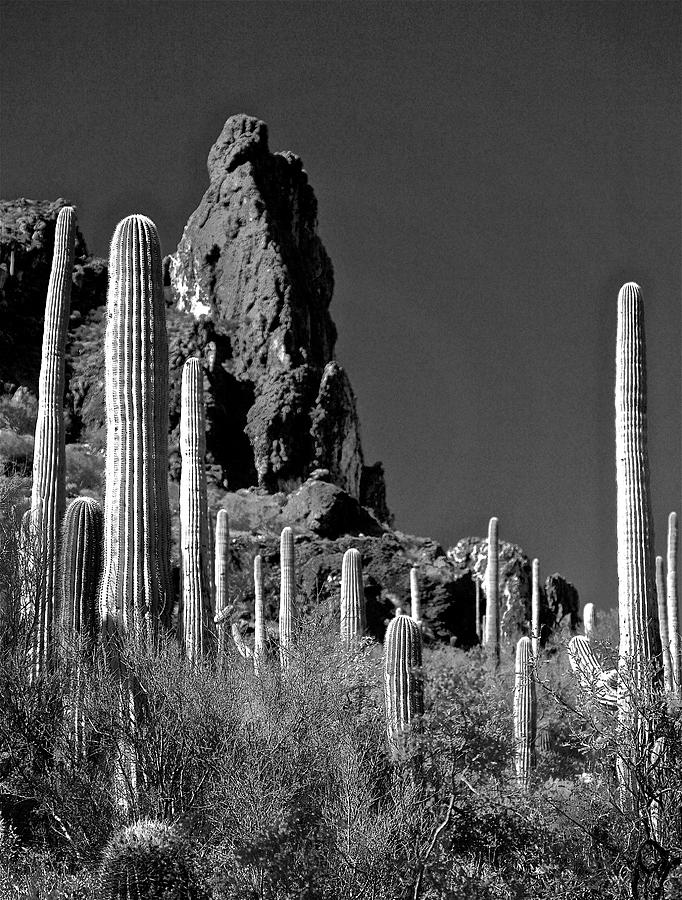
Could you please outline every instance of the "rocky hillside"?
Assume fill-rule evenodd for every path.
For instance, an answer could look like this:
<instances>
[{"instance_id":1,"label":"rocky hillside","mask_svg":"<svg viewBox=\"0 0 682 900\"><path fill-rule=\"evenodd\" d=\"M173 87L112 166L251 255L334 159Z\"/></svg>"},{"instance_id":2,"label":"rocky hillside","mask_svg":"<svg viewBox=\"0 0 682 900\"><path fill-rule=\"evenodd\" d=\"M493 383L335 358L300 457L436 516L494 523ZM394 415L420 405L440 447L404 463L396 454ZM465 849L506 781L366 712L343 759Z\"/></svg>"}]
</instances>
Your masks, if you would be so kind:
<instances>
[{"instance_id":1,"label":"rocky hillside","mask_svg":"<svg viewBox=\"0 0 682 900\"><path fill-rule=\"evenodd\" d=\"M362 549L370 626L379 635L396 606L409 606L409 569L416 565L421 578L427 635L467 646L476 642L474 619L475 586L485 567L485 543L469 537L447 553L430 539L407 536L392 529L381 463L365 464L354 392L346 372L334 357L336 330L329 311L334 285L332 264L317 233L317 202L300 159L293 152L270 152L266 124L241 114L229 118L208 156L209 187L186 225L176 252L164 260L170 369L170 478L175 484L179 475L178 439L182 366L189 356L199 356L204 363L207 422L207 458L212 511L225 506L232 522L235 613L248 617L251 560L256 551L275 563L278 531L286 524L294 526L300 551L302 587L306 603L337 592L341 555L351 542ZM6 472L30 473L44 306L57 213L66 201L3 200L0 240L0 463ZM67 362L67 490L101 495L105 433L103 344L107 274L105 261L91 257L78 232ZM511 634L526 627L530 605L530 563L518 546L504 544L501 584L507 604L503 627ZM567 614L577 621L577 595L562 582L544 602L547 625ZM551 600L561 589L563 601Z\"/></svg>"}]
</instances>

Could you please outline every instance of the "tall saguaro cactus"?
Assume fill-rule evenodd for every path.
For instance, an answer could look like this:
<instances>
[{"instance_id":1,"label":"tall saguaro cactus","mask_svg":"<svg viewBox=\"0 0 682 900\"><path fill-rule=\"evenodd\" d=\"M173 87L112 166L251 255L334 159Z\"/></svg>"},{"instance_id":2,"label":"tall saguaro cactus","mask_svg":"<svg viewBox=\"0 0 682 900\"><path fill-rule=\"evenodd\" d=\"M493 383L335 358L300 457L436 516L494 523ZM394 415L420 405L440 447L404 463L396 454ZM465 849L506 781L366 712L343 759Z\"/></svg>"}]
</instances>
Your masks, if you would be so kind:
<instances>
[{"instance_id":1,"label":"tall saguaro cactus","mask_svg":"<svg viewBox=\"0 0 682 900\"><path fill-rule=\"evenodd\" d=\"M35 567L36 583L33 587L33 599L35 606L35 630L33 644L32 674L36 676L46 669L52 652L52 637L58 614L59 596L59 552L65 501L65 428L63 414L65 383L65 345L69 318L76 223L75 209L64 206L59 213L56 224L53 258L46 302L42 348L42 360L39 381L39 401L35 435L31 508L33 531L35 535Z\"/></svg>"},{"instance_id":2,"label":"tall saguaro cactus","mask_svg":"<svg viewBox=\"0 0 682 900\"><path fill-rule=\"evenodd\" d=\"M485 645L489 656L497 667L499 663L500 654L499 641L499 575L498 520L495 516L489 520L488 539L488 559L486 575L486 608Z\"/></svg>"},{"instance_id":3,"label":"tall saguaro cactus","mask_svg":"<svg viewBox=\"0 0 682 900\"><path fill-rule=\"evenodd\" d=\"M515 760L517 780L522 787L527 788L530 778L531 771L535 763L535 748L537 713L536 691L533 671L534 663L534 653L531 640L523 636L517 643L515 673L514 705L513 709L514 717Z\"/></svg>"},{"instance_id":4,"label":"tall saguaro cactus","mask_svg":"<svg viewBox=\"0 0 682 900\"><path fill-rule=\"evenodd\" d=\"M193 357L186 361L183 368L181 398L180 443L181 456L180 507L181 547L183 588L183 642L187 657L193 661L213 647L214 641L213 607L210 583L211 564L208 531L208 510L205 465L205 422L203 388L203 374L200 359Z\"/></svg>"},{"instance_id":5,"label":"tall saguaro cactus","mask_svg":"<svg viewBox=\"0 0 682 900\"><path fill-rule=\"evenodd\" d=\"M423 683L420 670L422 665L422 640L420 628L412 618L405 615L399 615L392 619L387 626L384 647L385 706L388 742L393 757L397 760L404 756L410 736L419 725L419 718L423 713Z\"/></svg>"},{"instance_id":6,"label":"tall saguaro cactus","mask_svg":"<svg viewBox=\"0 0 682 900\"><path fill-rule=\"evenodd\" d=\"M531 639L533 656L536 661L538 659L541 633L540 616L540 574L539 561L537 558L532 560L532 586L531 609Z\"/></svg>"},{"instance_id":7,"label":"tall saguaro cactus","mask_svg":"<svg viewBox=\"0 0 682 900\"><path fill-rule=\"evenodd\" d=\"M341 613L340 632L342 645L348 649L357 644L364 634L366 624L365 601L362 570L361 554L357 549L351 548L344 553L342 562L341 585Z\"/></svg>"},{"instance_id":8,"label":"tall saguaro cactus","mask_svg":"<svg viewBox=\"0 0 682 900\"><path fill-rule=\"evenodd\" d=\"M682 700L682 638L680 634L678 584L677 577L678 531L677 513L671 511L668 522L667 559L667 591L668 633L671 663L671 678L673 690L678 699Z\"/></svg>"},{"instance_id":9,"label":"tall saguaro cactus","mask_svg":"<svg viewBox=\"0 0 682 900\"><path fill-rule=\"evenodd\" d=\"M632 772L634 759L639 757L651 740L646 721L641 712L642 706L653 694L655 682L650 668L660 655L661 648L656 609L652 524L650 508L647 439L646 360L643 300L639 285L628 283L621 288L618 298L615 404L617 500L619 630L619 720L632 739L631 758L625 757L620 768L621 798L626 805L637 804L638 789Z\"/></svg>"},{"instance_id":10,"label":"tall saguaro cactus","mask_svg":"<svg viewBox=\"0 0 682 900\"><path fill-rule=\"evenodd\" d=\"M254 645L253 655L254 665L254 674L259 675L265 663L266 657L266 640L264 610L263 576L262 569L262 558L259 554L254 557Z\"/></svg>"},{"instance_id":11,"label":"tall saguaro cactus","mask_svg":"<svg viewBox=\"0 0 682 900\"><path fill-rule=\"evenodd\" d=\"M219 660L224 660L229 644L227 632L227 611L229 604L229 522L227 510L221 509L217 512L215 533L214 572L215 604L215 617L217 625L217 647Z\"/></svg>"},{"instance_id":12,"label":"tall saguaro cactus","mask_svg":"<svg viewBox=\"0 0 682 900\"><path fill-rule=\"evenodd\" d=\"M282 672L286 672L291 664L294 638L295 602L295 559L293 530L287 526L281 531L280 546L280 597L279 620L280 663Z\"/></svg>"},{"instance_id":13,"label":"tall saguaro cactus","mask_svg":"<svg viewBox=\"0 0 682 900\"><path fill-rule=\"evenodd\" d=\"M61 567L61 593L62 599L61 622L62 629L69 635L80 637L86 645L94 645L99 623L97 601L102 565L102 548L103 518L100 503L89 497L78 497L69 505L64 519Z\"/></svg>"},{"instance_id":14,"label":"tall saguaro cactus","mask_svg":"<svg viewBox=\"0 0 682 900\"><path fill-rule=\"evenodd\" d=\"M168 350L159 240L155 224L142 215L133 215L122 220L115 229L110 252L105 362L107 427L104 564L100 605L105 628L108 633L129 634L154 644L160 621L170 622L172 596L170 565L170 517L168 495Z\"/></svg>"}]
</instances>

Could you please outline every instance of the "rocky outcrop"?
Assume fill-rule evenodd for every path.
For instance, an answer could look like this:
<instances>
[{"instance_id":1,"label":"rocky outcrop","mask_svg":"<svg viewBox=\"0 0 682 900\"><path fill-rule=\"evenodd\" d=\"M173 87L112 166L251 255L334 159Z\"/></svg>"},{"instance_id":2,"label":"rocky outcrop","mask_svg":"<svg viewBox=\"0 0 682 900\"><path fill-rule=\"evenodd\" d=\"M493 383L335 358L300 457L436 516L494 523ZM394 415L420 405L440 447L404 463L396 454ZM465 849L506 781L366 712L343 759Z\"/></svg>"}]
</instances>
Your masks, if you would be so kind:
<instances>
[{"instance_id":1,"label":"rocky outcrop","mask_svg":"<svg viewBox=\"0 0 682 900\"><path fill-rule=\"evenodd\" d=\"M0 385L5 396L12 395L20 387L27 388L33 395L37 396L42 344L42 330L46 295L52 261L56 220L61 208L70 204L62 198L52 201L40 201L21 198L15 200L0 201L0 316L3 324L0 333ZM107 274L105 261L89 255L81 233L77 228L71 304L70 329L74 330L92 310L106 301Z\"/></svg>"},{"instance_id":2,"label":"rocky outcrop","mask_svg":"<svg viewBox=\"0 0 682 900\"><path fill-rule=\"evenodd\" d=\"M580 623L580 602L577 589L560 574L554 573L546 579L544 588L548 606L551 612L553 625L559 625L567 617L570 630L575 631Z\"/></svg>"},{"instance_id":3,"label":"rocky outcrop","mask_svg":"<svg viewBox=\"0 0 682 900\"><path fill-rule=\"evenodd\" d=\"M211 404L219 412L221 394L240 395L230 424L249 439L230 461L221 456L220 440L206 442L228 485L233 489L253 484L253 472L259 486L273 492L294 490L315 468L327 468L334 485L371 506L375 496L383 505L375 510L383 521L389 520L381 468L364 466L355 398L347 375L334 358L336 330L329 313L334 283L332 264L317 233L317 202L300 159L291 152L271 153L266 123L242 114L229 118L208 156L209 187L196 211L190 216L177 249L167 262L167 297L180 312L187 312L211 334L212 376L207 388L209 428L222 433L221 425L212 418ZM371 488L363 493L362 483L366 467ZM207 343L197 351L206 354Z\"/></svg>"},{"instance_id":4,"label":"rocky outcrop","mask_svg":"<svg viewBox=\"0 0 682 900\"><path fill-rule=\"evenodd\" d=\"M426 641L450 642L462 647L473 646L477 641L474 623L475 596L473 582L469 574L459 571L436 542L396 532L385 532L380 535L344 536L333 539L326 539L304 532L295 532L295 543L298 585L298 604L308 612L322 603L328 603L336 622L339 614L341 565L344 552L353 546L361 552L368 633L379 640L383 639L386 626L399 607L408 612L410 607L410 568L416 567L419 573L423 610L423 627ZM265 614L274 633L279 593L279 539L275 534L232 532L231 551L231 572L232 596L241 598L236 602L233 616L244 624L253 624L252 559L259 552L263 559Z\"/></svg>"},{"instance_id":5,"label":"rocky outcrop","mask_svg":"<svg viewBox=\"0 0 682 900\"><path fill-rule=\"evenodd\" d=\"M344 369L334 360L325 365L314 407L311 414L311 433L315 466L329 470L332 481L352 496L360 499L363 461L359 424L354 393Z\"/></svg>"},{"instance_id":6,"label":"rocky outcrop","mask_svg":"<svg viewBox=\"0 0 682 900\"><path fill-rule=\"evenodd\" d=\"M516 642L521 635L527 634L531 617L532 573L530 560L519 546L505 541L499 541L499 596L501 600L500 633L509 641ZM547 580L545 591L540 586L540 625L551 628L558 624L565 613L561 612L561 601L568 605L578 602L578 592L561 577L552 575ZM462 538L448 553L448 557L461 569L471 573L471 577L477 580L485 595L485 575L488 564L488 540L476 537ZM576 593L574 598L567 587ZM550 586L553 593L549 593Z\"/></svg>"}]
</instances>

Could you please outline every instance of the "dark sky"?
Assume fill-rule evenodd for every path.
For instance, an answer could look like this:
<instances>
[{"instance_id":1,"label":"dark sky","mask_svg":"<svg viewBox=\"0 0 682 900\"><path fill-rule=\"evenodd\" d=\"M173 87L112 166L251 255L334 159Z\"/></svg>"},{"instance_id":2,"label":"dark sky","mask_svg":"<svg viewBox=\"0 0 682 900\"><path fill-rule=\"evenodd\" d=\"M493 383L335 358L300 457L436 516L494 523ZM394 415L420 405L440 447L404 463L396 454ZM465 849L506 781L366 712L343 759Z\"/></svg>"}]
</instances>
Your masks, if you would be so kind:
<instances>
[{"instance_id":1,"label":"dark sky","mask_svg":"<svg viewBox=\"0 0 682 900\"><path fill-rule=\"evenodd\" d=\"M272 150L291 149L301 156L319 200L320 232L336 269L336 289L331 311L339 329L338 358L348 370L358 398L366 457L385 464L389 501L401 531L434 536L447 546L466 534L485 535L489 516L500 516L500 534L541 560L543 576L558 570L576 584L583 600L611 606L616 598L615 481L613 391L617 292L624 280L639 281L645 296L649 370L650 449L657 552L663 552L667 513L680 507L681 89L681 5L677 2L445 2L440 3L2 2L1 196L66 197L78 205L80 224L91 251L105 256L116 221L132 212L144 212L159 224L164 252L172 252L207 185L205 158L226 117L242 111L268 122Z\"/></svg>"}]
</instances>

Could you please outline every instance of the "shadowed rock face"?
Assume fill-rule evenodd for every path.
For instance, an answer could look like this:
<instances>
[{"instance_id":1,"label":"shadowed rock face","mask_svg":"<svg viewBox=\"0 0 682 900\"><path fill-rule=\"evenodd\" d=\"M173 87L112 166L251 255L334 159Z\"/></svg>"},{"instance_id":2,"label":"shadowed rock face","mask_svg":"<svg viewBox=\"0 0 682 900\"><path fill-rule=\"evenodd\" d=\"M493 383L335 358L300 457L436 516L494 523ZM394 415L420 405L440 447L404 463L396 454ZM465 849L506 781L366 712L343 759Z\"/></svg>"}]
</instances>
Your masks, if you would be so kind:
<instances>
[{"instance_id":1,"label":"shadowed rock face","mask_svg":"<svg viewBox=\"0 0 682 900\"><path fill-rule=\"evenodd\" d=\"M242 410L241 429L249 439L248 459L221 461L218 442L207 441L217 464L223 464L228 485L233 489L253 484L252 471L259 486L271 492L296 488L316 467L328 469L331 481L356 499L371 505L375 497L383 499L377 513L384 522L389 520L381 469L364 466L355 397L345 370L333 358L337 331L328 312L334 285L332 264L317 234L317 202L299 158L291 152L273 153L269 151L267 125L251 116L239 115L229 118L208 156L209 187L185 228L177 250L167 261L168 296L176 309L210 326L213 336L213 378L249 386L240 395L253 397L250 407ZM362 492L364 469L370 470L365 481L372 489Z\"/></svg>"}]
</instances>

